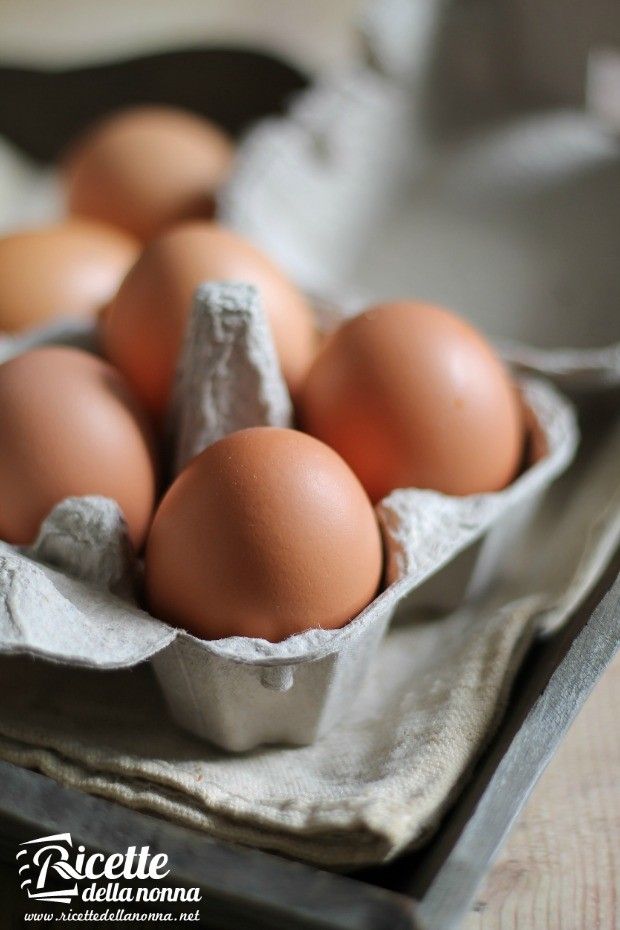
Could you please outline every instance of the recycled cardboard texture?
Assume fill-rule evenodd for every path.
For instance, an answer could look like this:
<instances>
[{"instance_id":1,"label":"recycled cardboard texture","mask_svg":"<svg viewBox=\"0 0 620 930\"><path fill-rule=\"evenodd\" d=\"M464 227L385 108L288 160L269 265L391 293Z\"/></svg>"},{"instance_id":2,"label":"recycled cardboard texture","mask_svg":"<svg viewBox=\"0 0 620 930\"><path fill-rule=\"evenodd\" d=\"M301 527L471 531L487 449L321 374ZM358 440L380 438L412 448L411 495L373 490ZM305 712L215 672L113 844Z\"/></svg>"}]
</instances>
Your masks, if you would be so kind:
<instances>
[{"instance_id":1,"label":"recycled cardboard texture","mask_svg":"<svg viewBox=\"0 0 620 930\"><path fill-rule=\"evenodd\" d=\"M273 343L256 288L244 285L210 284L198 289L196 297L197 310L190 316L173 394L170 415L170 430L175 451L173 467L176 475L189 460L209 445L232 431L259 424L286 427L292 426L293 416L292 403L280 372Z\"/></svg>"},{"instance_id":2,"label":"recycled cardboard texture","mask_svg":"<svg viewBox=\"0 0 620 930\"><path fill-rule=\"evenodd\" d=\"M132 558L122 516L113 502L91 497L59 503L43 526L34 547L19 552L4 544L0 560L4 572L3 599L0 609L0 651L24 652L96 667L120 667L150 657L175 719L193 732L230 750L246 750L267 741L307 745L335 724L347 708L351 692L360 684L399 601L500 521L506 525L566 467L576 448L577 432L571 408L552 388L540 382L523 382L522 394L540 433L535 444L545 451L506 491L460 499L422 490L397 490L379 503L378 516L384 532L390 585L358 617L339 630L311 629L277 643L242 636L206 642L147 617L132 604L118 599L138 589L138 565ZM292 410L256 290L244 284L211 283L198 288L174 391L171 422L178 426L174 439L175 470L221 435L254 424L287 425L291 420ZM510 532L504 532L499 549L516 542ZM467 562L466 575L476 571L476 559ZM107 606L105 590L114 595Z\"/></svg>"},{"instance_id":3,"label":"recycled cardboard texture","mask_svg":"<svg viewBox=\"0 0 620 930\"><path fill-rule=\"evenodd\" d=\"M620 540L620 489L616 467L620 451L620 429L594 444L591 437L574 466L554 485L521 545L511 553L511 571L473 608L464 608L444 618L428 617L393 627L374 656L365 686L349 693L347 716L314 745L300 748L262 747L236 757L187 735L170 721L148 666L102 674L13 656L0 659L3 699L0 708L0 757L19 764L34 766L64 783L207 831L215 836L278 851L329 867L346 868L382 861L427 839L501 715L515 673L540 624L559 625L586 594Z\"/></svg>"},{"instance_id":4,"label":"recycled cardboard texture","mask_svg":"<svg viewBox=\"0 0 620 930\"><path fill-rule=\"evenodd\" d=\"M620 278L617 272L616 244L620 235L620 141L615 124L608 124L598 113L576 109L526 111L530 101L509 101L502 119L497 113L502 90L492 82L497 61L484 59L484 52L493 51L493 32L484 33L504 11L455 8L449 4L424 0L381 0L369 5L364 32L372 68L318 85L299 97L286 117L261 123L248 135L237 156L236 171L221 199L221 211L227 223L255 240L308 289L342 300L348 294L357 305L391 297L411 296L452 306L499 343L506 357L526 371L543 373L566 390L601 392L620 387ZM474 82L455 112L449 110L454 83ZM481 118L475 107L491 100L492 120ZM441 124L447 111L458 119L457 127ZM463 74L452 74L461 61Z\"/></svg>"},{"instance_id":5,"label":"recycled cardboard texture","mask_svg":"<svg viewBox=\"0 0 620 930\"><path fill-rule=\"evenodd\" d=\"M193 738L170 721L147 663L131 669L103 673L14 656L0 659L4 696L0 710L0 756L18 764L35 766L63 783L206 830L219 837L278 851L329 867L346 868L381 861L426 839L460 785L461 780L502 713L511 682L524 653L540 625L557 626L585 595L620 539L620 489L617 472L620 433L618 429L593 448L592 437L575 464L554 486L521 544L511 552L511 571L473 608L464 608L440 619L428 616L392 628L373 657L365 686L349 690L346 716L315 745L295 749L270 746L235 756Z\"/></svg>"},{"instance_id":6,"label":"recycled cardboard texture","mask_svg":"<svg viewBox=\"0 0 620 930\"><path fill-rule=\"evenodd\" d=\"M148 665L103 674L15 656L0 659L4 698L0 710L0 757L37 767L64 783L207 830L218 837L272 849L330 867L344 868L381 861L427 839L499 719L517 668L537 630L554 630L585 595L607 563L620 538L620 505L617 467L620 432L601 437L596 456L589 441L575 464L554 486L522 538L510 551L510 569L475 605L439 619L428 614L392 627L371 659L365 685L348 692L345 717L313 745L298 748L262 747L235 757L186 734L168 719ZM410 64L427 61L436 25L433 15L415 17L418 55L405 48L412 7L428 12L430 5L393 0L376 4L368 31L371 57L380 67L333 79L307 95L285 121L269 121L247 141L227 201L230 218L283 261L310 290L336 295L335 303L359 306L365 296L346 293L353 278L343 275L341 266L353 267L359 248L349 234L368 230L393 192L404 140L407 158L425 156L424 138L408 136L419 108L420 73L411 74ZM147 652L165 655L170 631L157 623L150 629L140 617ZM281 644L283 664L300 662L296 637ZM271 658L271 645L252 640L250 663ZM286 674L263 669L268 686L282 687L290 681ZM385 153L395 153L394 172L380 174ZM392 560L405 566L410 557L401 541ZM132 661L139 651L132 643L119 662ZM461 540L473 532L465 512ZM596 376L594 385L605 387L613 378ZM3 627L15 630L15 620L3 615ZM323 227L322 216L330 216L337 222ZM435 518L448 531L451 522Z\"/></svg>"}]
</instances>

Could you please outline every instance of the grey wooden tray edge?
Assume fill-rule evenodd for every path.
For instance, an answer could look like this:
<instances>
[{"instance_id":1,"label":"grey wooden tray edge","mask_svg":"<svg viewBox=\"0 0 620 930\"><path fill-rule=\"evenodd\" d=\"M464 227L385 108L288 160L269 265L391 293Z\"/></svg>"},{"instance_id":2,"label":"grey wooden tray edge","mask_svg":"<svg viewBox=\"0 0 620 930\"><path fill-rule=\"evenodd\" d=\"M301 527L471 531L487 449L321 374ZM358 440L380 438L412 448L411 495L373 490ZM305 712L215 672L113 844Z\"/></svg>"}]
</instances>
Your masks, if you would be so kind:
<instances>
[{"instance_id":1,"label":"grey wooden tray edge","mask_svg":"<svg viewBox=\"0 0 620 930\"><path fill-rule=\"evenodd\" d=\"M530 794L589 695L620 647L620 573L570 647L521 725L487 785L476 808L449 854L435 874L418 907L418 918L424 930L448 930L456 926L473 900L476 891L524 806Z\"/></svg>"},{"instance_id":2,"label":"grey wooden tray edge","mask_svg":"<svg viewBox=\"0 0 620 930\"><path fill-rule=\"evenodd\" d=\"M217 915L217 928L323 928L327 930L417 930L414 902L406 896L256 850L217 841L207 835L59 785L46 776L0 761L0 859L14 863L15 846L18 842L38 836L70 832L74 841L106 853L123 851L129 842L138 846L148 845L152 853L163 852L168 855L172 882L184 887L199 886L202 892L201 925L213 926L212 917Z\"/></svg>"},{"instance_id":3,"label":"grey wooden tray edge","mask_svg":"<svg viewBox=\"0 0 620 930\"><path fill-rule=\"evenodd\" d=\"M0 858L11 861L15 842L41 834L68 831L92 848L113 852L130 842L150 845L153 851L168 852L176 883L201 886L208 915L217 911L219 927L323 928L329 930L449 930L463 917L478 887L538 779L583 704L620 646L620 574L571 644L513 735L467 820L416 902L411 892L391 891L359 878L332 874L269 854L219 842L203 834L60 786L45 776L0 762ZM609 573L597 588L596 597L609 586Z\"/></svg>"}]
</instances>

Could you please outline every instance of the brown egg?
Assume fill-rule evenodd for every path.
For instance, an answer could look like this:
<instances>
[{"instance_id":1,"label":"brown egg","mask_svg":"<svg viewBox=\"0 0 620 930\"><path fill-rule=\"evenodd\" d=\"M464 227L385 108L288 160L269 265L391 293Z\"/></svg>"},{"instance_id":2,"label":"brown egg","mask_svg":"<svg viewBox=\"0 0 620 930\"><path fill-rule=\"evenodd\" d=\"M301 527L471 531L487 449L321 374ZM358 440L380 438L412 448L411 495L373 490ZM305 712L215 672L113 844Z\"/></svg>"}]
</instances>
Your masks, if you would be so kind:
<instances>
[{"instance_id":1,"label":"brown egg","mask_svg":"<svg viewBox=\"0 0 620 930\"><path fill-rule=\"evenodd\" d=\"M36 538L41 522L55 505L68 496L104 495L117 501L126 517L132 542L138 549L145 538L154 503L156 481L152 447L144 416L121 376L105 362L81 350L62 347L44 347L27 352L0 365L0 538L13 544L30 544Z\"/></svg>"},{"instance_id":2,"label":"brown egg","mask_svg":"<svg viewBox=\"0 0 620 930\"><path fill-rule=\"evenodd\" d=\"M199 217L210 218L214 212L214 194L230 172L233 156L233 144L224 131L200 116L171 107L144 106L113 113L94 125L70 150L64 166L69 209L74 214L91 217L116 225L145 240L157 235L170 225L184 219Z\"/></svg>"},{"instance_id":3,"label":"brown egg","mask_svg":"<svg viewBox=\"0 0 620 930\"><path fill-rule=\"evenodd\" d=\"M148 538L146 556L146 590L152 613L207 640L239 635L278 641L309 627L335 628L345 625L371 601L379 586L382 569L382 543L374 511L359 481L335 452L313 438L293 430L259 427L228 434L194 459L172 485L158 509Z\"/></svg>"},{"instance_id":4,"label":"brown egg","mask_svg":"<svg viewBox=\"0 0 620 930\"><path fill-rule=\"evenodd\" d=\"M260 291L285 379L294 396L308 370L315 352L316 338L312 312L304 297L282 274L270 260L241 237L215 224L194 222L179 226L149 244L127 276L103 318L101 328L103 349L109 360L124 373L147 408L158 417L165 411L195 289L205 281L235 280L255 284Z\"/></svg>"},{"instance_id":5,"label":"brown egg","mask_svg":"<svg viewBox=\"0 0 620 930\"><path fill-rule=\"evenodd\" d=\"M375 503L395 488L418 487L460 496L502 489L515 477L523 450L523 425L519 398L508 372L489 344L471 325L445 309L410 300L379 305L343 324L325 343L312 367L302 393L300 408L302 427L336 449L351 466Z\"/></svg>"},{"instance_id":6,"label":"brown egg","mask_svg":"<svg viewBox=\"0 0 620 930\"><path fill-rule=\"evenodd\" d=\"M0 331L16 332L60 318L87 318L95 315L100 306L112 297L128 269L136 259L139 249L137 241L123 232L96 222L73 220L41 228L17 233L0 238Z\"/></svg>"}]
</instances>

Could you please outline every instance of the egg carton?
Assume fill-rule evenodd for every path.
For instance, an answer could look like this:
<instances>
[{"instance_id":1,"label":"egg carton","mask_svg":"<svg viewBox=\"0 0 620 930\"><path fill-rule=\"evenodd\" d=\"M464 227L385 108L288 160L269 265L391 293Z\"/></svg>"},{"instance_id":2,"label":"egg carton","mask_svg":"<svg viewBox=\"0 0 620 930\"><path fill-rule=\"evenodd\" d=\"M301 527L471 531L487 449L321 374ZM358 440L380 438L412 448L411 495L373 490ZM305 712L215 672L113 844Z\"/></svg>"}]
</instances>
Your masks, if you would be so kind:
<instances>
[{"instance_id":1,"label":"egg carton","mask_svg":"<svg viewBox=\"0 0 620 930\"><path fill-rule=\"evenodd\" d=\"M0 543L0 653L22 653L63 663L101 669L128 667L150 660L175 721L191 732L229 750L242 751L267 743L301 745L313 742L345 713L352 689L358 689L398 605L414 596L421 604L443 608L446 589L457 602L488 584L499 561L515 540L517 527L534 508L542 493L570 462L578 441L572 406L550 384L527 378L519 384L531 420L529 465L509 487L500 492L459 498L428 491L408 489L394 491L376 506L386 550L386 587L361 614L339 629L309 629L275 644L259 638L232 637L206 642L156 619L140 609L141 565L132 552L123 515L114 501L96 497L71 498L59 503L45 520L35 544L23 548ZM173 391L169 429L172 471L177 473L191 457L230 431L256 425L292 426L293 410L256 289L242 283L210 283L198 288ZM51 334L40 333L43 343Z\"/></svg>"},{"instance_id":2,"label":"egg carton","mask_svg":"<svg viewBox=\"0 0 620 930\"><path fill-rule=\"evenodd\" d=\"M489 335L513 364L525 373L542 374L575 396L620 390L620 279L614 248L620 234L620 138L617 119L605 111L617 99L617 77L609 64L606 84L586 111L576 97L574 106L532 108L531 95L502 71L508 65L492 53L507 41L502 5L454 4L432 0L375 0L367 7L362 30L367 52L365 66L331 75L296 97L284 117L258 122L242 143L230 183L221 196L220 215L228 225L250 238L303 286L326 296L354 291L367 304L381 297L413 296L452 307ZM590 86L600 72L600 53L590 55ZM500 89L509 86L513 95L507 100Z\"/></svg>"}]
</instances>

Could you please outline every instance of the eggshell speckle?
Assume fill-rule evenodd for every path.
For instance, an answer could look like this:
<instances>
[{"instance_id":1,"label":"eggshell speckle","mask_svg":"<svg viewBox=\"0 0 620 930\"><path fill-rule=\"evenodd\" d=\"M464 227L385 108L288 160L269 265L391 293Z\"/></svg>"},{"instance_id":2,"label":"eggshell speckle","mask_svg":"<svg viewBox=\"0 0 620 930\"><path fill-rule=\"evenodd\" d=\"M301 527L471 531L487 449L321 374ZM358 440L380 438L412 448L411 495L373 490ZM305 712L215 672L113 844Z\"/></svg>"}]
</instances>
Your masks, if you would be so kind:
<instances>
[{"instance_id":1,"label":"eggshell speckle","mask_svg":"<svg viewBox=\"0 0 620 930\"><path fill-rule=\"evenodd\" d=\"M106 363L80 350L61 347L45 347L26 352L0 366L0 538L13 544L31 544L36 537L41 523L55 505L67 497L95 494L109 497L117 501L124 513L133 544L139 548L145 537L154 504L156 484L153 450L144 418L122 377Z\"/></svg>"},{"instance_id":2,"label":"eggshell speckle","mask_svg":"<svg viewBox=\"0 0 620 930\"><path fill-rule=\"evenodd\" d=\"M118 226L145 240L156 235L175 222L195 217L209 218L214 214L214 193L226 178L232 165L233 144L225 132L204 118L176 108L160 106L144 106L113 113L97 124L75 143L66 160L64 173L70 211L74 214L96 218Z\"/></svg>"},{"instance_id":3,"label":"eggshell speckle","mask_svg":"<svg viewBox=\"0 0 620 930\"><path fill-rule=\"evenodd\" d=\"M302 427L336 449L353 469L375 503L395 488L417 487L461 495L501 490L515 477L523 452L523 426L520 399L505 367L486 340L471 325L443 308L412 301L402 301L376 306L343 324L325 343L312 366L300 400Z\"/></svg>"},{"instance_id":4,"label":"eggshell speckle","mask_svg":"<svg viewBox=\"0 0 620 930\"><path fill-rule=\"evenodd\" d=\"M142 401L155 416L161 417L165 412L195 290L199 284L209 281L238 281L256 285L270 326L283 375L292 394L296 394L316 352L316 336L312 311L302 294L285 277L273 263L245 239L216 224L196 222L180 225L149 244L127 276L102 320L101 335L105 354L125 375Z\"/></svg>"},{"instance_id":5,"label":"eggshell speckle","mask_svg":"<svg viewBox=\"0 0 620 930\"><path fill-rule=\"evenodd\" d=\"M152 613L207 640L242 635L277 641L311 627L336 628L344 625L362 610L376 594L382 571L382 543L374 511L361 485L344 461L332 450L315 439L297 431L268 427L256 427L227 435L195 458L173 483L157 511L148 539L146 557L146 590Z\"/></svg>"}]
</instances>

